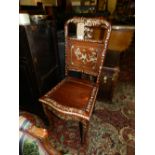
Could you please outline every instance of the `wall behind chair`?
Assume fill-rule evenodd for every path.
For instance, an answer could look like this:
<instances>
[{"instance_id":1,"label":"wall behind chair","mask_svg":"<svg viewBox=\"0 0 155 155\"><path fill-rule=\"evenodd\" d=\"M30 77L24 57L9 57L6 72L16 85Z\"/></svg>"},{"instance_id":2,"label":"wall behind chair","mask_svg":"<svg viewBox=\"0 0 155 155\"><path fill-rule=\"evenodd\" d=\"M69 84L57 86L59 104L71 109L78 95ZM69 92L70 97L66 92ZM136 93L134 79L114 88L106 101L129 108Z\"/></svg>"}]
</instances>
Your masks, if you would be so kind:
<instances>
[{"instance_id":1,"label":"wall behind chair","mask_svg":"<svg viewBox=\"0 0 155 155\"><path fill-rule=\"evenodd\" d=\"M57 0L20 0L20 5L29 5L33 6L37 5L37 2L42 2L44 6L45 5L47 5L50 6L48 5L52 6L56 6L57 4Z\"/></svg>"},{"instance_id":2,"label":"wall behind chair","mask_svg":"<svg viewBox=\"0 0 155 155\"><path fill-rule=\"evenodd\" d=\"M116 5L117 4L117 0L108 0L108 12L109 10L111 14L115 11Z\"/></svg>"},{"instance_id":3,"label":"wall behind chair","mask_svg":"<svg viewBox=\"0 0 155 155\"><path fill-rule=\"evenodd\" d=\"M37 4L36 1L36 0L20 0L20 5L32 5L30 6L35 5Z\"/></svg>"}]
</instances>

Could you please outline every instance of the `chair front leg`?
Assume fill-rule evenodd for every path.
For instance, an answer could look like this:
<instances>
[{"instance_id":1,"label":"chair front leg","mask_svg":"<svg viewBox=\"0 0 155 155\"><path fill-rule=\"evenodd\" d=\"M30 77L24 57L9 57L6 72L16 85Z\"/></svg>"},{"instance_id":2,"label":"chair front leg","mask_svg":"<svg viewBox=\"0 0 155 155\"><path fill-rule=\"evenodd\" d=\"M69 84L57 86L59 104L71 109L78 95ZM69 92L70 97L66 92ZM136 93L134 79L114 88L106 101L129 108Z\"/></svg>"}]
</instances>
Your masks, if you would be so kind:
<instances>
[{"instance_id":1,"label":"chair front leg","mask_svg":"<svg viewBox=\"0 0 155 155\"><path fill-rule=\"evenodd\" d=\"M83 145L87 145L88 143L88 133L89 125L89 121L82 121L84 122L80 122L79 126L80 124L80 129L81 141L82 146Z\"/></svg>"}]
</instances>

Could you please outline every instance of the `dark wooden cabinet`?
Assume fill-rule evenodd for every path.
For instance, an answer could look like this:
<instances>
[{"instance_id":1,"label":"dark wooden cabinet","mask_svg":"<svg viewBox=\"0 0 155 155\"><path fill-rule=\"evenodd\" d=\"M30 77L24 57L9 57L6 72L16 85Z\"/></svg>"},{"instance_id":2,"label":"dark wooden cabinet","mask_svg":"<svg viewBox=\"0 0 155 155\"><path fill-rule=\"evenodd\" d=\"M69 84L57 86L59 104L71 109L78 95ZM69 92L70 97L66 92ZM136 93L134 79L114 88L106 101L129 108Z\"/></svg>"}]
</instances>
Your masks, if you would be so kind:
<instances>
[{"instance_id":1,"label":"dark wooden cabinet","mask_svg":"<svg viewBox=\"0 0 155 155\"><path fill-rule=\"evenodd\" d=\"M26 110L34 112L38 110L41 106L39 108L38 98L45 93L60 81L60 71L59 58L57 40L55 21L46 21L43 23L24 26L20 26L19 29L19 84L19 98L20 108Z\"/></svg>"}]
</instances>

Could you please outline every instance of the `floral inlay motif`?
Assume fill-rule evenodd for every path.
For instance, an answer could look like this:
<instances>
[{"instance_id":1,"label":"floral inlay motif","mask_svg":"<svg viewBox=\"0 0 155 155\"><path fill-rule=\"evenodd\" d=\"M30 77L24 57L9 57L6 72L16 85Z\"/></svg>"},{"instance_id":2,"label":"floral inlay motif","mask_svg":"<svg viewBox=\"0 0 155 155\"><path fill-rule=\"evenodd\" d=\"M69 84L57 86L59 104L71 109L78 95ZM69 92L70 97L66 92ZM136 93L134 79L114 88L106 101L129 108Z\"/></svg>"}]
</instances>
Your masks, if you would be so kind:
<instances>
[{"instance_id":1,"label":"floral inlay motif","mask_svg":"<svg viewBox=\"0 0 155 155\"><path fill-rule=\"evenodd\" d=\"M97 60L97 51L96 50L98 49L91 48L87 49L83 48L76 47L78 48L75 48L74 52L77 59L78 60L82 61L84 64L91 62L91 63L95 64ZM89 53L85 51L89 50L90 52ZM72 46L72 50L74 47L75 46Z\"/></svg>"}]
</instances>

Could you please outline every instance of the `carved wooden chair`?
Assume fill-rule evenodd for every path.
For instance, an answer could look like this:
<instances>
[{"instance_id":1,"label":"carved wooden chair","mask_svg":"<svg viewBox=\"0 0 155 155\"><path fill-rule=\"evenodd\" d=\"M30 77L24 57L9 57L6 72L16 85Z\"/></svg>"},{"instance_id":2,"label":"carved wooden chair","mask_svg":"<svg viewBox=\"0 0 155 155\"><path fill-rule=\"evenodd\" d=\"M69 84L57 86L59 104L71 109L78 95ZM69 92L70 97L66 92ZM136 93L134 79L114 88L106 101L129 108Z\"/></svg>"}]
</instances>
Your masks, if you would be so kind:
<instances>
[{"instance_id":1,"label":"carved wooden chair","mask_svg":"<svg viewBox=\"0 0 155 155\"><path fill-rule=\"evenodd\" d=\"M89 123L95 103L98 90L100 77L103 64L106 53L109 37L110 37L111 27L110 23L103 19L99 18L87 18L75 17L68 20L65 24L65 32L66 54L66 61L65 72L66 78L59 83L51 90L39 99L43 106L46 115L50 119L49 112L53 113L57 116L66 120L72 120L79 121L82 128L81 133L81 142L82 144L86 142L86 137L89 125ZM100 27L105 29L104 40L95 40L84 37L78 40L76 37L69 37L69 25L74 24L77 26L78 23L84 23L84 31L88 27ZM89 81L85 79L79 79L75 77L72 77L69 75L70 71L81 72L95 77L96 81Z\"/></svg>"}]
</instances>

